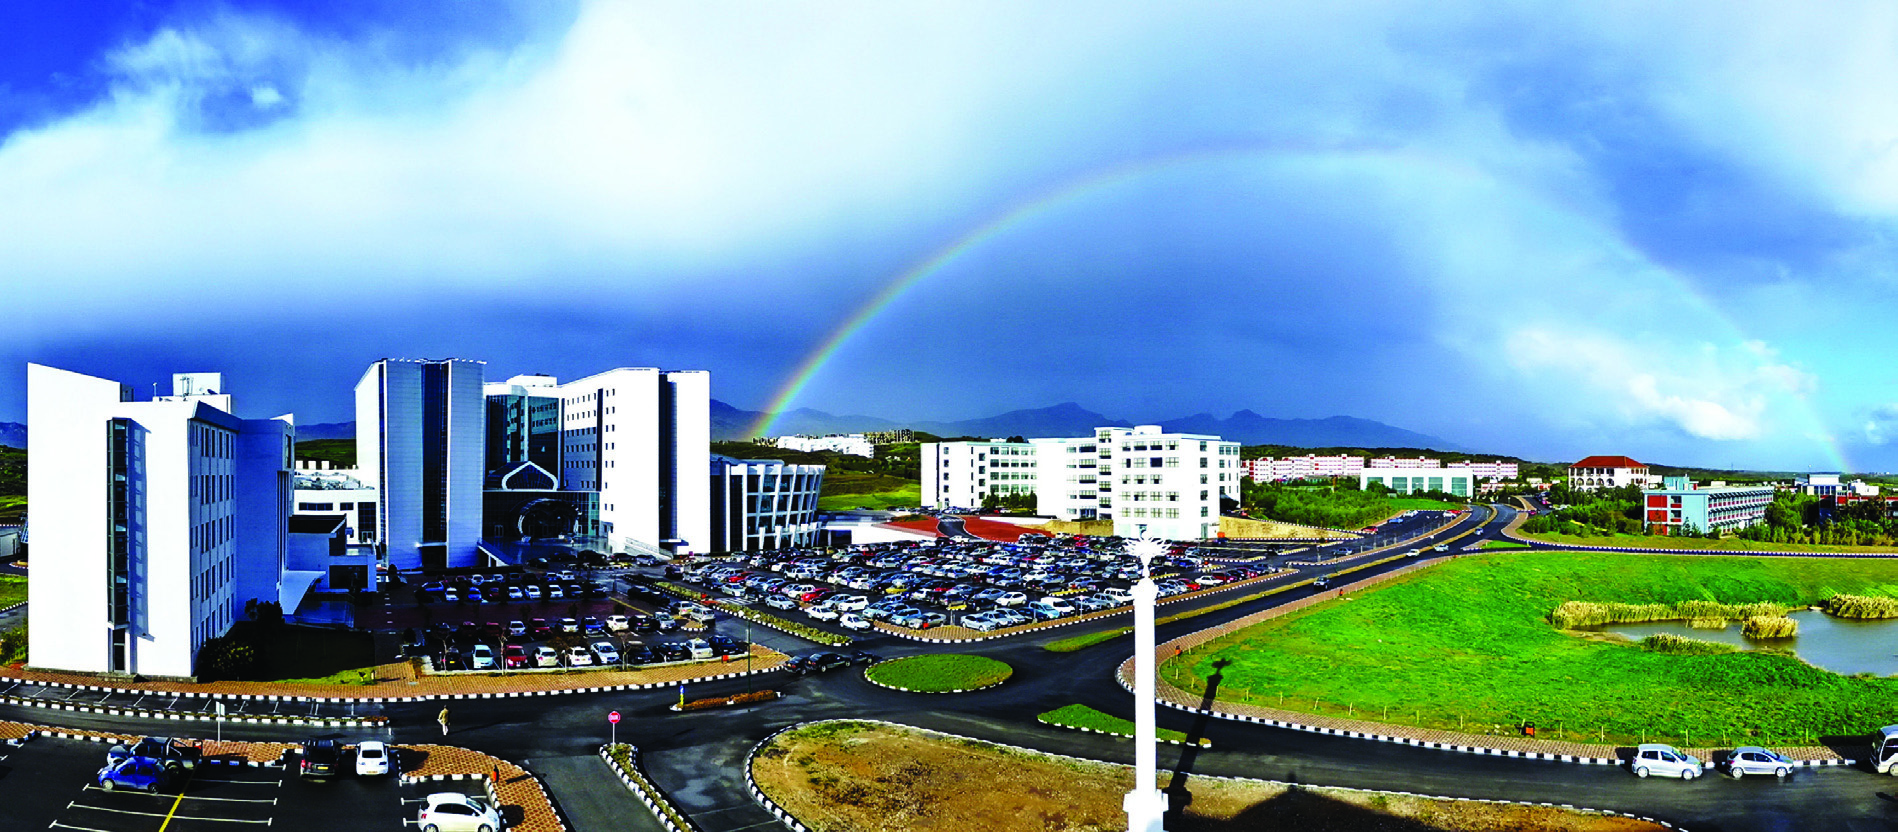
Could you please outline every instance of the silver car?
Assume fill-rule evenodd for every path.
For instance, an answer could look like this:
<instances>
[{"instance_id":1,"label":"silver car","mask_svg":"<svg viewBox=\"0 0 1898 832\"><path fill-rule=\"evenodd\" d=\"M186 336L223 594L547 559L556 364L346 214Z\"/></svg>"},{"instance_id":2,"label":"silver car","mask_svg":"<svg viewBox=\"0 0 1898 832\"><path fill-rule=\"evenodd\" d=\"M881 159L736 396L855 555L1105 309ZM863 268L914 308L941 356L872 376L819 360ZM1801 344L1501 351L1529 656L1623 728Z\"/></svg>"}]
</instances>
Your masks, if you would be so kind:
<instances>
[{"instance_id":1,"label":"silver car","mask_svg":"<svg viewBox=\"0 0 1898 832\"><path fill-rule=\"evenodd\" d=\"M1736 779L1748 774L1773 775L1777 777L1786 777L1795 765L1793 761L1773 751L1761 747L1747 746L1734 749L1729 756L1726 763L1729 774Z\"/></svg>"},{"instance_id":2,"label":"silver car","mask_svg":"<svg viewBox=\"0 0 1898 832\"><path fill-rule=\"evenodd\" d=\"M1646 778L1652 775L1676 776L1684 780L1692 780L1702 772L1702 764L1698 759L1669 745L1661 744L1642 744L1636 750L1630 767L1636 776Z\"/></svg>"}]
</instances>

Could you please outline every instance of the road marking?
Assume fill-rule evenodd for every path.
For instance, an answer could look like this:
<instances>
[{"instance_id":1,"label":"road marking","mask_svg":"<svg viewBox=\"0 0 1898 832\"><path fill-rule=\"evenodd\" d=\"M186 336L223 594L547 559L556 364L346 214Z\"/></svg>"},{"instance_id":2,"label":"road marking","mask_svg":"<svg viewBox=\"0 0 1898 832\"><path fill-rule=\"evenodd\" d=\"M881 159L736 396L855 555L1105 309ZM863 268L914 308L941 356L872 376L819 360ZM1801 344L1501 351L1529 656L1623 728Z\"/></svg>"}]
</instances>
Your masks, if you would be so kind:
<instances>
[{"instance_id":1,"label":"road marking","mask_svg":"<svg viewBox=\"0 0 1898 832\"><path fill-rule=\"evenodd\" d=\"M164 822L159 828L159 832L164 832L171 820L242 823L271 825L271 819L246 819L176 815L177 807L173 807L172 811L167 813L147 812L98 806L70 804L68 808L81 808L127 815L165 818Z\"/></svg>"},{"instance_id":2,"label":"road marking","mask_svg":"<svg viewBox=\"0 0 1898 832\"><path fill-rule=\"evenodd\" d=\"M194 778L196 782L216 783L227 784L251 784L281 786L283 782L282 780L244 780L226 779Z\"/></svg>"},{"instance_id":3,"label":"road marking","mask_svg":"<svg viewBox=\"0 0 1898 832\"><path fill-rule=\"evenodd\" d=\"M187 799L243 803L278 804L278 798L263 799L259 798L236 798L180 794L175 796L178 800ZM133 794L141 794L156 797L169 796L160 793L152 792L142 792L134 790L126 793ZM86 785L83 790L98 791L108 791L96 785ZM215 782L201 780L195 782ZM225 781L229 782L240 782L238 781ZM116 789L112 793L118 793Z\"/></svg>"},{"instance_id":4,"label":"road marking","mask_svg":"<svg viewBox=\"0 0 1898 832\"><path fill-rule=\"evenodd\" d=\"M107 832L107 830L100 830L88 827L64 824L58 821L52 821L48 828L60 828L76 830L83 832Z\"/></svg>"},{"instance_id":5,"label":"road marking","mask_svg":"<svg viewBox=\"0 0 1898 832\"><path fill-rule=\"evenodd\" d=\"M181 804L185 791L188 787L195 772L195 767L187 771L186 781L179 786L179 792L158 831L165 832Z\"/></svg>"}]
</instances>

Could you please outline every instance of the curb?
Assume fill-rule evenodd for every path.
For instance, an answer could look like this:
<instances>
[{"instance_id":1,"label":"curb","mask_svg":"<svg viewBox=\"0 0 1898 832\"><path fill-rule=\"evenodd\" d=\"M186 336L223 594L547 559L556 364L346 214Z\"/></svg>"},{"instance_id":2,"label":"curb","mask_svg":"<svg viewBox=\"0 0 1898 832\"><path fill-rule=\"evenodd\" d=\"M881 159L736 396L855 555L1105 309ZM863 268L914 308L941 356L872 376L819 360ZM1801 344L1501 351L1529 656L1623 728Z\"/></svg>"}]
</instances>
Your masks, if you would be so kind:
<instances>
[{"instance_id":1,"label":"curb","mask_svg":"<svg viewBox=\"0 0 1898 832\"><path fill-rule=\"evenodd\" d=\"M51 688L60 688L136 695L204 698L213 700L318 703L403 703L479 699L516 698L641 690L729 679L778 671L780 666L658 682L526 691L495 691L472 693L448 693L387 697L338 697L158 690L35 680L9 676L16 682ZM31 697L7 697L27 699L30 705ZM97 706L73 706L74 709Z\"/></svg>"},{"instance_id":2,"label":"curb","mask_svg":"<svg viewBox=\"0 0 1898 832\"><path fill-rule=\"evenodd\" d=\"M759 750L779 735L799 727L834 722L857 722L886 725L943 737L978 742L997 747L1048 757L1130 769L1129 765L1060 754L881 720L844 718L797 723L778 730L756 744L747 755L744 762L747 788L754 800L794 832L808 832L808 828L762 793L751 776L752 762ZM1408 792L1353 788L1347 790L1365 793L1486 804L1558 808L1610 817L1626 817L1685 832L1684 828L1667 821L1645 816L1578 806L1545 802L1475 799ZM1263 783L1298 788L1301 784L1274 780L1195 774L1191 776L1223 781Z\"/></svg>"},{"instance_id":3,"label":"curb","mask_svg":"<svg viewBox=\"0 0 1898 832\"><path fill-rule=\"evenodd\" d=\"M1060 728L1132 740L1136 738L1132 735L1058 723L1037 717L1037 721L1041 724ZM1155 737L1157 742L1180 746L1190 746L1194 744L1176 740ZM1202 737L1197 746L1203 748L1211 748L1211 741Z\"/></svg>"},{"instance_id":4,"label":"curb","mask_svg":"<svg viewBox=\"0 0 1898 832\"><path fill-rule=\"evenodd\" d=\"M692 823L688 817L669 802L659 790L638 769L638 749L630 744L624 744L627 749L630 766L623 767L610 753L612 746L602 746L598 754L625 786L652 812L659 823L671 832L698 832L698 827ZM685 825L675 823L674 816Z\"/></svg>"},{"instance_id":5,"label":"curb","mask_svg":"<svg viewBox=\"0 0 1898 832\"><path fill-rule=\"evenodd\" d=\"M498 783L487 772L422 775L401 774L397 779L400 784L407 785L432 782L480 780L489 805L498 812L503 803L500 797ZM534 776L523 767L516 766L526 773L538 790L542 800L551 811L555 823L562 832L568 832L571 828L547 792L544 784L539 777ZM502 759L480 752L473 752L490 759ZM522 806L523 811L528 807Z\"/></svg>"},{"instance_id":6,"label":"curb","mask_svg":"<svg viewBox=\"0 0 1898 832\"><path fill-rule=\"evenodd\" d=\"M863 673L864 680L870 684L885 689L907 693L928 695L937 694L952 694L965 693L991 689L1006 683L1013 675L1013 668L1011 667L1009 676L992 684L977 688L969 689L957 689L941 691L921 691L897 687L879 682L869 677L869 670L881 664L901 659L890 659L866 667Z\"/></svg>"},{"instance_id":7,"label":"curb","mask_svg":"<svg viewBox=\"0 0 1898 832\"><path fill-rule=\"evenodd\" d=\"M387 716L375 716L346 718L283 716L278 715L260 716L226 715L220 716L210 713L181 713L115 706L73 704L68 702L43 700L32 697L8 696L0 697L0 704L136 718L196 722L227 722L239 724L265 724L331 727L381 727L388 723Z\"/></svg>"},{"instance_id":8,"label":"curb","mask_svg":"<svg viewBox=\"0 0 1898 832\"><path fill-rule=\"evenodd\" d=\"M21 739L8 741L9 744L17 747L25 742L42 736L51 738L98 743L107 743L122 744L124 739L97 734L78 733L50 728L33 728ZM282 768L286 766L281 759L274 761L199 759L196 764L272 768Z\"/></svg>"}]
</instances>

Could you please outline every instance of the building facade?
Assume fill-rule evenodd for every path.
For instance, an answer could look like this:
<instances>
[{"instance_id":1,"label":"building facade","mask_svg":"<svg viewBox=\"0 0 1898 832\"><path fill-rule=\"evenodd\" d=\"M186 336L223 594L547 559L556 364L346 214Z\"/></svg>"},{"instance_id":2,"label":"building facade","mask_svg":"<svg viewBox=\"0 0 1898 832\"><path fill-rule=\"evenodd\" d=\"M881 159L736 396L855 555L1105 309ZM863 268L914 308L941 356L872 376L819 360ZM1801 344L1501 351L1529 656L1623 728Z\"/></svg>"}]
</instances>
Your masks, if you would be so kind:
<instances>
[{"instance_id":1,"label":"building facade","mask_svg":"<svg viewBox=\"0 0 1898 832\"><path fill-rule=\"evenodd\" d=\"M358 468L377 494L376 539L390 565L401 569L479 566L483 476L485 471L486 405L483 395L483 362L458 359L432 361L387 358L370 366L355 388Z\"/></svg>"},{"instance_id":2,"label":"building facade","mask_svg":"<svg viewBox=\"0 0 1898 832\"><path fill-rule=\"evenodd\" d=\"M490 474L522 462L531 462L543 470L552 472L561 470L562 423L561 402L555 378L543 375L524 375L513 377L504 382L483 384L486 407L486 434L485 473Z\"/></svg>"},{"instance_id":3,"label":"building facade","mask_svg":"<svg viewBox=\"0 0 1898 832\"><path fill-rule=\"evenodd\" d=\"M1148 425L1131 428L1101 428L1096 431L1099 471L1111 478L1111 489L1101 490L1100 517L1114 520L1115 535L1126 537L1147 536L1175 540L1193 540L1217 537L1220 525L1222 498L1240 499L1240 444L1209 435L1164 432L1159 426Z\"/></svg>"},{"instance_id":4,"label":"building facade","mask_svg":"<svg viewBox=\"0 0 1898 832\"><path fill-rule=\"evenodd\" d=\"M776 460L742 460L714 454L710 458L709 502L711 517L708 552L764 551L816 545L819 536L818 503L826 466L791 464Z\"/></svg>"},{"instance_id":5,"label":"building facade","mask_svg":"<svg viewBox=\"0 0 1898 832\"><path fill-rule=\"evenodd\" d=\"M1649 467L1626 456L1592 456L1570 465L1568 487L1579 490L1594 490L1604 488L1617 488L1633 485L1646 485L1649 478Z\"/></svg>"},{"instance_id":6,"label":"building facade","mask_svg":"<svg viewBox=\"0 0 1898 832\"><path fill-rule=\"evenodd\" d=\"M277 600L286 550L294 428L289 419L243 420L211 403L229 404L228 398L205 399L179 388L162 400L136 402L128 385L40 365L28 364L29 455L44 461L29 470L28 495L36 519L34 562L27 581L35 622L28 635L29 665L41 669L101 674L190 677L202 644L228 630L249 599Z\"/></svg>"},{"instance_id":7,"label":"building facade","mask_svg":"<svg viewBox=\"0 0 1898 832\"><path fill-rule=\"evenodd\" d=\"M663 371L652 368L618 368L558 385L562 414L560 489L598 491L600 532L614 550L707 551L711 532L709 494L702 478L710 455L709 373L702 371Z\"/></svg>"},{"instance_id":8,"label":"building facade","mask_svg":"<svg viewBox=\"0 0 1898 832\"><path fill-rule=\"evenodd\" d=\"M1397 493L1408 494L1423 492L1441 492L1466 499L1475 493L1475 475L1470 469L1444 468L1387 468L1367 467L1360 474L1360 487L1364 488L1373 484L1385 486Z\"/></svg>"},{"instance_id":9,"label":"building facade","mask_svg":"<svg viewBox=\"0 0 1898 832\"><path fill-rule=\"evenodd\" d=\"M1722 532L1736 531L1762 522L1767 506L1773 501L1775 489L1768 485L1703 488L1695 488L1683 478L1669 478L1668 487L1643 491L1645 526L1650 533L1663 534Z\"/></svg>"},{"instance_id":10,"label":"building facade","mask_svg":"<svg viewBox=\"0 0 1898 832\"><path fill-rule=\"evenodd\" d=\"M778 448L806 452L826 451L872 458L875 454L873 442L863 434L812 436L798 435L776 437L773 441L773 446Z\"/></svg>"},{"instance_id":11,"label":"building facade","mask_svg":"<svg viewBox=\"0 0 1898 832\"><path fill-rule=\"evenodd\" d=\"M292 515L342 515L345 520L344 533L346 545L373 545L377 540L379 502L375 489L365 484L360 469L336 469L323 462L298 459L293 475L294 489Z\"/></svg>"},{"instance_id":12,"label":"building facade","mask_svg":"<svg viewBox=\"0 0 1898 832\"><path fill-rule=\"evenodd\" d=\"M966 441L922 444L919 451L922 500L924 506L940 509L980 509L989 496L1037 493L1036 482L1037 462L1034 445L1028 442L1016 443L997 440L988 442Z\"/></svg>"}]
</instances>

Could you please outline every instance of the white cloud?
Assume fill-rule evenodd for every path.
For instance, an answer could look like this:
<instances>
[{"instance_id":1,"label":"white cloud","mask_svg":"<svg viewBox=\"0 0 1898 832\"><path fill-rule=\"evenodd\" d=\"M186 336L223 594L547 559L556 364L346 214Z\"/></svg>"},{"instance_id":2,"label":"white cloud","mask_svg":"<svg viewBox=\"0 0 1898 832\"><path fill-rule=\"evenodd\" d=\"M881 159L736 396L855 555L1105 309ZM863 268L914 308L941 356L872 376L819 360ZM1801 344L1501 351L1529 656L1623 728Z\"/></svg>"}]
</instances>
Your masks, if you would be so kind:
<instances>
[{"instance_id":1,"label":"white cloud","mask_svg":"<svg viewBox=\"0 0 1898 832\"><path fill-rule=\"evenodd\" d=\"M1795 366L1775 362L1771 349L1756 343L1725 350L1710 344L1683 344L1650 337L1634 343L1608 333L1571 328L1523 327L1509 333L1505 345L1510 364L1525 376L1569 390L1558 405L1598 419L1617 418L1624 426L1660 422L1702 439L1724 441L1761 439L1776 431L1791 429L1797 415L1788 411L1804 406L1799 397L1815 383L1811 376Z\"/></svg>"}]
</instances>

